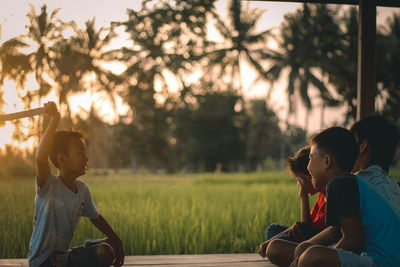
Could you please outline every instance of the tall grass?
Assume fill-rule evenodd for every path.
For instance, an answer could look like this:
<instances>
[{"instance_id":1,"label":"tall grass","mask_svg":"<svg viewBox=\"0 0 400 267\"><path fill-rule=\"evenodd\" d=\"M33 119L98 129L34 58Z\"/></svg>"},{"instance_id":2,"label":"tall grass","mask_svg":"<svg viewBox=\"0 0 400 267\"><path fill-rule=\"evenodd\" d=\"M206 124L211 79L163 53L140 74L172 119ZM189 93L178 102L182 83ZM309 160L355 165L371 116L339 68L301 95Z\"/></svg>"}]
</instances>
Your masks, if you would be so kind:
<instances>
[{"instance_id":1,"label":"tall grass","mask_svg":"<svg viewBox=\"0 0 400 267\"><path fill-rule=\"evenodd\" d=\"M119 179L114 183L107 181L96 182L91 180L90 185L93 191L93 196L104 217L115 227L122 238L127 254L169 254L245 252L254 251L258 244L263 238L266 225L274 221L289 223L297 219L299 212L298 205L292 205L296 200L296 187L294 183L276 183L270 183L275 175L269 174L262 180L262 176L238 175L231 175L230 180L227 175L206 175L182 177L167 177L161 178L148 176L135 179ZM85 239L85 233L93 231L89 224L85 222L79 226L74 243L79 244Z\"/></svg>"},{"instance_id":2,"label":"tall grass","mask_svg":"<svg viewBox=\"0 0 400 267\"><path fill-rule=\"evenodd\" d=\"M188 175L132 175L88 176L83 179L88 184L95 202L101 213L122 239L126 255L221 253L255 252L259 243L265 239L265 229L272 221L288 225L299 219L299 204L295 180L285 173L252 173L250 174L210 174ZM30 236L32 231L32 220L34 209L34 179L0 179L0 258L22 258L27 256ZM82 244L85 239L99 238L103 235L92 226L88 218L82 218L79 223L71 245L76 246Z\"/></svg>"}]
</instances>

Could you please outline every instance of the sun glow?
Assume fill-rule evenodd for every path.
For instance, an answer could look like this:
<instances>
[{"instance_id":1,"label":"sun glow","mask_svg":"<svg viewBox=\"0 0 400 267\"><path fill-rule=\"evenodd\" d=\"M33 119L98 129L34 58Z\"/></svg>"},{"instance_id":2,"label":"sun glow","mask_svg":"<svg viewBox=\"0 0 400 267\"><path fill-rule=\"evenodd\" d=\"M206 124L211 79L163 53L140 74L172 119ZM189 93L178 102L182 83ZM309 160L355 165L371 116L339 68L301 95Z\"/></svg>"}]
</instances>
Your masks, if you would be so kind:
<instances>
[{"instance_id":1,"label":"sun glow","mask_svg":"<svg viewBox=\"0 0 400 267\"><path fill-rule=\"evenodd\" d=\"M73 118L79 116L84 120L88 118L91 107L96 111L96 115L101 118L104 122L112 124L117 122L119 118L119 115L129 115L129 108L120 97L115 97L115 108L104 94L99 93L93 94L89 91L69 97L69 102ZM12 122L8 121L7 122L0 124L0 150L4 150L7 144L19 148L23 150L27 149L32 150L35 143L37 143L37 136L35 135L26 141L20 143L13 139L12 137L15 130L15 126ZM24 105L21 100L17 95L15 89L4 89L3 100L4 98L4 104L2 110L5 114L25 110ZM23 134L27 134L30 129L29 125L32 123L28 118L20 119L20 129ZM41 101L41 105L37 102L32 104L32 108L38 107L49 101L55 101L58 105L58 100L54 93L53 93ZM61 109L60 111L62 116L66 116Z\"/></svg>"}]
</instances>

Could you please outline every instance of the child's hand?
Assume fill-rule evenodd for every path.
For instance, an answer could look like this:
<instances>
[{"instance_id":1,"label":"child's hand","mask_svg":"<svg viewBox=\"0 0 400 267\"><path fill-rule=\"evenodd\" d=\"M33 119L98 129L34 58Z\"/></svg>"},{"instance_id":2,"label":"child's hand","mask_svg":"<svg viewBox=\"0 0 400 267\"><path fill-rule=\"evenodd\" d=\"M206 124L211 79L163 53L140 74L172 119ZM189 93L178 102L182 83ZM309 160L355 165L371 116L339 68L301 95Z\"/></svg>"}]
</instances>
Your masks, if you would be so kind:
<instances>
[{"instance_id":1,"label":"child's hand","mask_svg":"<svg viewBox=\"0 0 400 267\"><path fill-rule=\"evenodd\" d=\"M51 101L44 104L45 113L52 117L60 119L60 114L55 103Z\"/></svg>"},{"instance_id":2,"label":"child's hand","mask_svg":"<svg viewBox=\"0 0 400 267\"><path fill-rule=\"evenodd\" d=\"M123 248L122 243L122 242L119 238L115 239L108 238L107 237L106 242L110 244L114 250L116 259L113 265L113 266L118 267L123 265L124 261L124 257L125 257Z\"/></svg>"},{"instance_id":3,"label":"child's hand","mask_svg":"<svg viewBox=\"0 0 400 267\"><path fill-rule=\"evenodd\" d=\"M260 244L258 252L261 257L264 258L266 257L266 250L268 246L269 242L270 241L265 241L267 242L262 242L264 243Z\"/></svg>"},{"instance_id":4,"label":"child's hand","mask_svg":"<svg viewBox=\"0 0 400 267\"><path fill-rule=\"evenodd\" d=\"M303 199L308 197L308 193L310 185L304 180L298 177L296 177L298 188L299 186L299 198Z\"/></svg>"}]
</instances>

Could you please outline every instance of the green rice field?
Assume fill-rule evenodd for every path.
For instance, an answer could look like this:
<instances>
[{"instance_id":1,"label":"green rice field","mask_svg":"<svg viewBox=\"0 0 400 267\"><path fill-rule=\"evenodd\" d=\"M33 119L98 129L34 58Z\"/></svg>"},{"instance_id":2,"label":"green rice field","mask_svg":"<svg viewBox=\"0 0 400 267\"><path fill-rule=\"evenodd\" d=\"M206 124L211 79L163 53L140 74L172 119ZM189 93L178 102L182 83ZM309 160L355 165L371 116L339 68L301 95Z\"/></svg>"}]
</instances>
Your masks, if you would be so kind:
<instances>
[{"instance_id":1,"label":"green rice field","mask_svg":"<svg viewBox=\"0 0 400 267\"><path fill-rule=\"evenodd\" d=\"M269 172L265 173L229 174L222 173L181 175L128 174L87 176L82 179L88 184L95 202L101 213L122 239L126 255L183 254L226 253L245 253L257 251L258 246L265 238L265 229L270 223L275 222L289 225L298 220L300 213L296 181L285 172ZM0 180L0 258L23 258L27 257L30 236L32 231L32 220L34 208L34 178ZM71 245L78 246L86 239L99 238L103 235L92 226L88 218L81 218Z\"/></svg>"}]
</instances>

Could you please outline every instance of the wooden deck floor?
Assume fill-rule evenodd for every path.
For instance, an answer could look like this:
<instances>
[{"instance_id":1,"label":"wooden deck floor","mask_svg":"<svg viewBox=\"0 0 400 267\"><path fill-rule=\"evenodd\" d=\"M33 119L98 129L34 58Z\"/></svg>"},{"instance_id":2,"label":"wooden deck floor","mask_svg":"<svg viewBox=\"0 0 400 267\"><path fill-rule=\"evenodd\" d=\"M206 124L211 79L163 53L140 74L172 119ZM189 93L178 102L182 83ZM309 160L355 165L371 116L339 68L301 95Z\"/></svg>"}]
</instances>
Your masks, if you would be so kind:
<instances>
[{"instance_id":1,"label":"wooden deck floor","mask_svg":"<svg viewBox=\"0 0 400 267\"><path fill-rule=\"evenodd\" d=\"M230 266L243 267L274 267L274 265L267 260L262 259L258 254L215 254L193 255L168 255L146 256L126 256L124 266L165 267L173 266L186 267L207 267L211 266L224 267ZM26 259L0 259L0 266L5 267L28 266Z\"/></svg>"}]
</instances>

